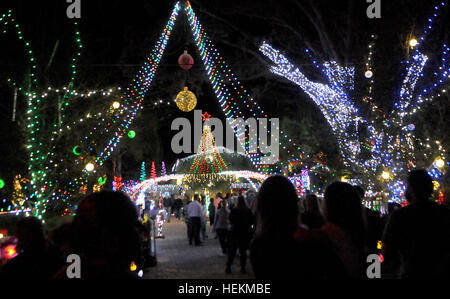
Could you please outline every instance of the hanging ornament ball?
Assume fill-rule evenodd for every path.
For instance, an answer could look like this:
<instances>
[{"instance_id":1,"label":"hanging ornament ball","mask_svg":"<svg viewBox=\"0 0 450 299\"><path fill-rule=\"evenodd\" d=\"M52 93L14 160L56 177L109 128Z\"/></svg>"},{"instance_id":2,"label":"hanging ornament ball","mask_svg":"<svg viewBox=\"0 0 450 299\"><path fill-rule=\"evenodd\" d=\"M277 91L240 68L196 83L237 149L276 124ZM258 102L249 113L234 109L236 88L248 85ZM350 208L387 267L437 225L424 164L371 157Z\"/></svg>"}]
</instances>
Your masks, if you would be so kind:
<instances>
[{"instance_id":1,"label":"hanging ornament ball","mask_svg":"<svg viewBox=\"0 0 450 299\"><path fill-rule=\"evenodd\" d=\"M373 76L373 71L371 70L367 70L365 73L365 77L368 79L372 78Z\"/></svg>"},{"instance_id":2,"label":"hanging ornament ball","mask_svg":"<svg viewBox=\"0 0 450 299\"><path fill-rule=\"evenodd\" d=\"M178 94L176 98L176 103L179 109L184 112L190 112L196 108L197 104L197 99L195 95L195 94L190 91L189 91L187 87L185 87L183 91Z\"/></svg>"},{"instance_id":3,"label":"hanging ornament ball","mask_svg":"<svg viewBox=\"0 0 450 299\"><path fill-rule=\"evenodd\" d=\"M415 125L414 124L410 124L409 126L408 124L408 128L410 131L414 131L415 129Z\"/></svg>"},{"instance_id":4,"label":"hanging ornament ball","mask_svg":"<svg viewBox=\"0 0 450 299\"><path fill-rule=\"evenodd\" d=\"M136 132L135 131L131 131L128 133L128 137L131 139L134 139L136 136Z\"/></svg>"},{"instance_id":5,"label":"hanging ornament ball","mask_svg":"<svg viewBox=\"0 0 450 299\"><path fill-rule=\"evenodd\" d=\"M192 56L186 51L184 51L184 52L179 58L178 62L180 66L183 70L189 70L193 67L194 63L194 60Z\"/></svg>"},{"instance_id":6,"label":"hanging ornament ball","mask_svg":"<svg viewBox=\"0 0 450 299\"><path fill-rule=\"evenodd\" d=\"M5 181L2 179L0 179L0 189L3 189L5 186Z\"/></svg>"}]
</instances>

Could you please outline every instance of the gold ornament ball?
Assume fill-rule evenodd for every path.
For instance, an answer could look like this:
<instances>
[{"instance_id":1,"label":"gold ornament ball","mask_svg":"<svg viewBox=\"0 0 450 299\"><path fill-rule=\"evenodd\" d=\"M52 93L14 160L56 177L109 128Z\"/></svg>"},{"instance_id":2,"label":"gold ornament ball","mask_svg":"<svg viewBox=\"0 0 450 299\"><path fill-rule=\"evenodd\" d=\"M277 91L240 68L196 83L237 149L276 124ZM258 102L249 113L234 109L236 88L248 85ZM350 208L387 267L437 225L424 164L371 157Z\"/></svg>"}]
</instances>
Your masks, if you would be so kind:
<instances>
[{"instance_id":1,"label":"gold ornament ball","mask_svg":"<svg viewBox=\"0 0 450 299\"><path fill-rule=\"evenodd\" d=\"M195 94L190 91L189 91L187 87L185 87L185 89L177 95L176 99L176 103L179 109L184 112L190 112L196 108L197 104L197 99L195 95Z\"/></svg>"}]
</instances>

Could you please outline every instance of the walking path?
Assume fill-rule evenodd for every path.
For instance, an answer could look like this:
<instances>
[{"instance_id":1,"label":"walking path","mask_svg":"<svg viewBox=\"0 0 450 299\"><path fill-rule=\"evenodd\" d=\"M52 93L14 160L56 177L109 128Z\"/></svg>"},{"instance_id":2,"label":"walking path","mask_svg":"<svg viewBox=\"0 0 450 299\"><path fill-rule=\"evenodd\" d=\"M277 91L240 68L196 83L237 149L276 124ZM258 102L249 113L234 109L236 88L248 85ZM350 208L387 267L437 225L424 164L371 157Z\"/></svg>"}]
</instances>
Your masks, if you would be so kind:
<instances>
[{"instance_id":1,"label":"walking path","mask_svg":"<svg viewBox=\"0 0 450 299\"><path fill-rule=\"evenodd\" d=\"M157 266L149 269L143 278L150 279L253 279L254 277L251 271L251 267L248 261L247 271L250 273L245 275L240 274L239 257L236 257L232 268L233 274L225 274L226 257L220 255L221 253L219 242L215 237L215 233L212 233L209 224L207 228L207 233L209 238L204 241L202 246L197 247L189 245L187 238L187 229L184 221L173 219L171 223L166 223L163 232L166 239L157 239Z\"/></svg>"}]
</instances>

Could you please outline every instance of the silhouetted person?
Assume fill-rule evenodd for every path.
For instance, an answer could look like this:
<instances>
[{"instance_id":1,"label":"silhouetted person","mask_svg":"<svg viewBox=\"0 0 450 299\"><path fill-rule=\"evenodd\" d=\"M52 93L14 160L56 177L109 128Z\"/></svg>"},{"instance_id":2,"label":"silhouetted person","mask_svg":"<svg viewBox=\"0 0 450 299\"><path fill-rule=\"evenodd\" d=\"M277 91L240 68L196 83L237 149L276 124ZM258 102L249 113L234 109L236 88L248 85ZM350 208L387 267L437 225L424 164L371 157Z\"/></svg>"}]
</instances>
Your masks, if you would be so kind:
<instances>
[{"instance_id":1,"label":"silhouetted person","mask_svg":"<svg viewBox=\"0 0 450 299\"><path fill-rule=\"evenodd\" d=\"M354 188L349 184L341 182L336 182L326 187L324 202L324 214L326 223L321 229L328 237L332 244L336 254L341 260L350 276L354 278L363 278L365 274L365 234L365 226L362 214L362 210L359 196Z\"/></svg>"},{"instance_id":2,"label":"silhouetted person","mask_svg":"<svg viewBox=\"0 0 450 299\"><path fill-rule=\"evenodd\" d=\"M175 213L176 219L179 220L180 220L181 216L181 210L183 206L183 203L181 198L179 197L181 196L177 196L177 197L173 205L173 210Z\"/></svg>"},{"instance_id":3,"label":"silhouetted person","mask_svg":"<svg viewBox=\"0 0 450 299\"><path fill-rule=\"evenodd\" d=\"M433 183L431 178L425 170L415 170L410 172L406 181L406 189L405 196L409 205L400 209L393 211L384 232L383 241L383 253L385 260L383 264L383 273L389 277L397 277L411 279L450 279L450 210L430 200L433 190Z\"/></svg>"},{"instance_id":4,"label":"silhouetted person","mask_svg":"<svg viewBox=\"0 0 450 299\"><path fill-rule=\"evenodd\" d=\"M229 212L226 206L225 206L223 202L219 202L218 209L215 215L215 218L213 226L214 230L216 233L218 237L221 246L222 252L224 255L228 253L229 241L229 228L230 224L229 221Z\"/></svg>"},{"instance_id":5,"label":"silhouetted person","mask_svg":"<svg viewBox=\"0 0 450 299\"><path fill-rule=\"evenodd\" d=\"M200 203L200 199L198 195L194 194L194 199L187 207L187 213L189 220L188 228L189 240L189 244L192 245L194 241L196 246L200 246L201 244L200 238L201 224L201 219L203 211L203 207Z\"/></svg>"},{"instance_id":6,"label":"silhouetted person","mask_svg":"<svg viewBox=\"0 0 450 299\"><path fill-rule=\"evenodd\" d=\"M17 224L15 234L18 241L17 248L19 255L5 265L1 270L0 275L0 279L29 280L41 280L50 279L57 272L64 262L61 256L57 255L59 252L50 252L47 246L41 221L36 218L30 217L22 220Z\"/></svg>"},{"instance_id":7,"label":"silhouetted person","mask_svg":"<svg viewBox=\"0 0 450 299\"><path fill-rule=\"evenodd\" d=\"M209 204L208 209L209 215L210 225L213 226L215 217L216 209L215 205L214 204L214 200L211 199Z\"/></svg>"},{"instance_id":8,"label":"silhouetted person","mask_svg":"<svg viewBox=\"0 0 450 299\"><path fill-rule=\"evenodd\" d=\"M362 209L363 217L365 220L367 236L366 237L366 244L368 248L368 253L377 253L378 251L377 246L382 237L383 230L383 226L381 217L380 213L377 212L363 205L362 204ZM363 188L359 186L354 186L354 187L360 198L361 205L365 196L365 192Z\"/></svg>"},{"instance_id":9,"label":"silhouetted person","mask_svg":"<svg viewBox=\"0 0 450 299\"><path fill-rule=\"evenodd\" d=\"M208 235L206 231L207 221L207 209L205 196L202 196L200 203L202 207L201 220L201 236L203 241L208 238Z\"/></svg>"},{"instance_id":10,"label":"silhouetted person","mask_svg":"<svg viewBox=\"0 0 450 299\"><path fill-rule=\"evenodd\" d=\"M255 195L253 191L251 190L250 189L247 193L246 201L247 205L250 209L252 209L254 200L255 200Z\"/></svg>"},{"instance_id":11,"label":"silhouetted person","mask_svg":"<svg viewBox=\"0 0 450 299\"><path fill-rule=\"evenodd\" d=\"M51 232L49 237L54 246L57 247L63 257L67 257L72 254L72 230L73 226L72 223L67 223L62 225L53 231Z\"/></svg>"},{"instance_id":12,"label":"silhouetted person","mask_svg":"<svg viewBox=\"0 0 450 299\"><path fill-rule=\"evenodd\" d=\"M132 262L139 264L141 257L141 243L137 210L133 202L124 193L116 192L102 191L88 196L82 200L80 204L73 222L73 253L80 255L82 263L81 270L81 279L132 279L136 276L130 271L130 266Z\"/></svg>"},{"instance_id":13,"label":"silhouetted person","mask_svg":"<svg viewBox=\"0 0 450 299\"><path fill-rule=\"evenodd\" d=\"M257 234L251 245L251 263L257 279L285 279L289 280L322 279L332 278L337 279L349 278L343 264L333 251L332 245L326 234L319 230L311 231L299 227L299 214L298 199L296 189L288 179L282 176L273 176L264 182L256 198Z\"/></svg>"},{"instance_id":14,"label":"silhouetted person","mask_svg":"<svg viewBox=\"0 0 450 299\"><path fill-rule=\"evenodd\" d=\"M299 247L294 237L294 233L298 227L298 218L299 214L297 193L291 182L286 178L282 176L274 176L267 179L262 185L256 198L256 219L257 225L256 232L256 236L251 245L250 254L250 259L254 273L257 279L293 279L296 275L297 270L300 266L299 259Z\"/></svg>"},{"instance_id":15,"label":"silhouetted person","mask_svg":"<svg viewBox=\"0 0 450 299\"><path fill-rule=\"evenodd\" d=\"M243 196L239 196L237 200L237 206L230 211L229 219L231 226L229 245L228 252L228 259L226 269L226 273L231 273L231 267L233 263L237 250L239 250L240 258L241 273L244 274L246 273L247 252L250 242L253 236L253 232L252 227L254 220L253 214L247 205Z\"/></svg>"},{"instance_id":16,"label":"silhouetted person","mask_svg":"<svg viewBox=\"0 0 450 299\"><path fill-rule=\"evenodd\" d=\"M308 227L310 229L319 229L323 226L325 222L322 214L319 207L319 201L316 195L312 194L307 194L304 200L304 205L305 209L304 213L302 213L301 217L302 223Z\"/></svg>"},{"instance_id":17,"label":"silhouetted person","mask_svg":"<svg viewBox=\"0 0 450 299\"><path fill-rule=\"evenodd\" d=\"M166 212L167 216L167 222L170 223L172 211L172 207L174 203L172 197L166 194L163 199L163 207Z\"/></svg>"}]
</instances>

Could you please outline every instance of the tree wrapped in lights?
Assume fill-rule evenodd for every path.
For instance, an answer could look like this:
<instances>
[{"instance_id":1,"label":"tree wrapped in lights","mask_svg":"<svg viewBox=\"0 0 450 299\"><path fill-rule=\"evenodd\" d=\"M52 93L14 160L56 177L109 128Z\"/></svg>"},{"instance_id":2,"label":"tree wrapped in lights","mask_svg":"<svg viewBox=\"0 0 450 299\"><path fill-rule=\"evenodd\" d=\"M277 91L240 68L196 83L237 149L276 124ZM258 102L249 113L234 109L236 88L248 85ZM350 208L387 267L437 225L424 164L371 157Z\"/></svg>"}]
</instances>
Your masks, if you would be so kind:
<instances>
[{"instance_id":1,"label":"tree wrapped in lights","mask_svg":"<svg viewBox=\"0 0 450 299\"><path fill-rule=\"evenodd\" d=\"M0 34L9 31L15 32L19 40L23 42L31 72L22 79L15 80L8 78L8 83L19 91L26 99L28 108L24 122L26 134L29 165L27 177L31 180L26 197L26 204L33 209L33 214L41 219L51 206L61 206L57 209L51 208L54 212L61 209L65 211L67 206L75 208L69 201L75 195L80 193L81 188L87 192L86 187L96 180L94 176L113 152L123 137L130 131L130 127L139 109L157 70L179 11L181 7L178 2L174 8L168 22L158 40L148 60L127 88L120 92L123 96L117 97L108 112L103 111L98 113L84 112L82 116L78 115L74 116L78 121L68 118L77 111L76 106L83 106L82 102L74 100L84 99L96 94L96 91L83 93L77 91L73 88L77 72L77 63L81 53L82 45L79 31L75 29L75 53L71 61L70 81L64 87L57 89L43 87L39 85L36 59L29 43L25 40L22 32L11 11L0 15ZM58 104L53 107L49 107L49 95ZM87 136L79 136L77 141L72 140L81 132L85 132ZM105 96L110 95L112 91L100 92ZM72 144L68 150L66 144Z\"/></svg>"},{"instance_id":2,"label":"tree wrapped in lights","mask_svg":"<svg viewBox=\"0 0 450 299\"><path fill-rule=\"evenodd\" d=\"M308 48L305 52L312 58L315 66L321 70L328 82L324 83L315 82L309 79L300 69L296 67L279 51L266 42L261 45L260 50L274 64L271 68L272 73L285 78L299 86L316 104L327 121L336 137L345 166L361 176L371 192L386 185L393 200L400 201L404 189L402 178L408 170L418 167L426 167L435 180L442 176L443 167L439 168L433 160L436 156L445 156L445 150L438 141L422 140L416 136L412 125L413 117L421 108L425 102L429 102L434 99L435 91L448 81L450 68L446 61L450 55L450 49L444 43L442 54L442 64L435 73L436 78L425 78L424 71L429 58L419 49L431 29L438 12L446 3L441 3L435 7L433 17L428 20L428 26L416 47L410 51L406 64L406 70L401 82L401 88L393 108L387 115L373 119L367 119L363 117L352 98L355 87L355 67L342 66L333 61L320 64L313 59ZM418 90L417 83L426 79L433 83L422 90ZM392 175L384 180L384 185L378 187L382 174L387 169ZM374 75L368 63L365 77L371 79ZM365 99L371 99L372 89ZM421 153L420 158L416 153Z\"/></svg>"},{"instance_id":3,"label":"tree wrapped in lights","mask_svg":"<svg viewBox=\"0 0 450 299\"><path fill-rule=\"evenodd\" d=\"M155 162L152 162L151 171L151 179L153 179L157 178L156 166Z\"/></svg>"},{"instance_id":4,"label":"tree wrapped in lights","mask_svg":"<svg viewBox=\"0 0 450 299\"><path fill-rule=\"evenodd\" d=\"M228 170L228 166L226 164L223 160L215 144L215 140L212 132L210 126L205 126L197 154L192 163L189 173L191 175L196 175L215 174L223 172Z\"/></svg>"},{"instance_id":5,"label":"tree wrapped in lights","mask_svg":"<svg viewBox=\"0 0 450 299\"><path fill-rule=\"evenodd\" d=\"M147 177L146 172L146 166L145 162L142 162L141 169L140 180L141 182L146 180Z\"/></svg>"},{"instance_id":6,"label":"tree wrapped in lights","mask_svg":"<svg viewBox=\"0 0 450 299\"><path fill-rule=\"evenodd\" d=\"M162 164L161 175L161 177L163 177L167 176L167 171L165 162L163 160Z\"/></svg>"}]
</instances>

